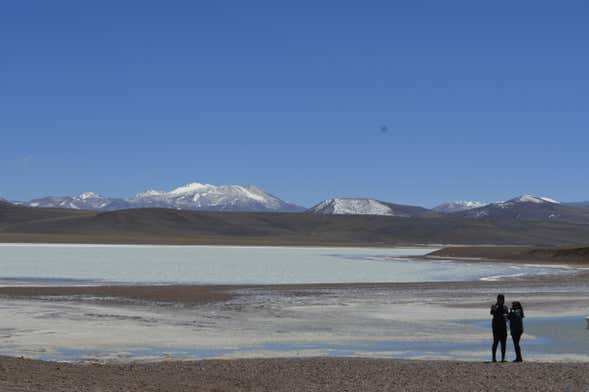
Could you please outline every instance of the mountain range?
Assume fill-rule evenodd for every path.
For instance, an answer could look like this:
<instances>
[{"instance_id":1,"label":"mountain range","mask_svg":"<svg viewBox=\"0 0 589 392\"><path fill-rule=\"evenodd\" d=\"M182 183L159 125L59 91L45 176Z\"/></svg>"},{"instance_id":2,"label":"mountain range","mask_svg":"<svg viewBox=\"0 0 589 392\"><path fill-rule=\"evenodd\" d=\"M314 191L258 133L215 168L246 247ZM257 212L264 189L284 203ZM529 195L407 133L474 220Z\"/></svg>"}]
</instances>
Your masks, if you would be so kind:
<instances>
[{"instance_id":1,"label":"mountain range","mask_svg":"<svg viewBox=\"0 0 589 392\"><path fill-rule=\"evenodd\" d=\"M431 209L412 205L398 204L367 198L333 198L325 200L308 209L298 205L284 201L254 186L230 185L212 185L195 182L181 186L170 191L152 190L145 191L127 199L106 197L96 193L88 192L75 196L52 196L16 203L23 206L45 208L60 208L80 210L108 211L145 208L160 208L186 210L242 212L301 212L318 215L368 215L410 218L425 218L448 217L464 219L477 219L561 221L589 224L589 202L562 203L556 200L543 196L523 195L505 201L490 203L475 201L455 201L444 203Z\"/></svg>"},{"instance_id":2,"label":"mountain range","mask_svg":"<svg viewBox=\"0 0 589 392\"><path fill-rule=\"evenodd\" d=\"M87 192L76 196L50 196L33 200L19 204L31 207L52 208L62 208L86 210L94 210L103 211L130 208L132 207L130 203L123 199L109 198L103 196L92 192Z\"/></svg>"},{"instance_id":3,"label":"mountain range","mask_svg":"<svg viewBox=\"0 0 589 392\"><path fill-rule=\"evenodd\" d=\"M462 201L445 203L430 210L425 208L405 205L394 204L372 199L330 199L322 202L308 210L309 213L318 214L343 215L377 215L416 218L428 218L444 216L455 218L468 219L539 221L561 221L573 223L589 224L589 209L582 203L572 203L566 204L544 196L523 195L502 202L488 203L473 201Z\"/></svg>"},{"instance_id":4,"label":"mountain range","mask_svg":"<svg viewBox=\"0 0 589 392\"><path fill-rule=\"evenodd\" d=\"M52 196L31 200L27 202L17 203L24 206L50 208L68 208L72 209L106 211L135 208L166 208L192 210L223 211L281 212L302 212L305 208L284 201L254 186L226 185L217 186L208 184L203 184L194 182L169 191L149 190L138 194L128 199L110 198L89 191L76 196Z\"/></svg>"},{"instance_id":5,"label":"mountain range","mask_svg":"<svg viewBox=\"0 0 589 392\"><path fill-rule=\"evenodd\" d=\"M567 222L547 221L495 220L467 219L445 215L429 218L419 218L364 215L329 215L306 213L276 213L204 211L182 210L166 208L140 208L110 211L95 211L60 208L35 208L0 202L0 242L16 243L155 244L185 245L192 244L214 245L351 246L407 246L423 244L479 244L502 245L574 246L586 244L589 237L589 224L576 224Z\"/></svg>"},{"instance_id":6,"label":"mountain range","mask_svg":"<svg viewBox=\"0 0 589 392\"><path fill-rule=\"evenodd\" d=\"M267 208L285 208L283 204L264 193L257 193L251 187L233 188L226 194L226 188L191 185L168 192L150 192L128 200L110 199L87 193L76 197L51 199L59 208L32 207L0 201L0 242L50 243L185 244L263 245L374 246L438 244L540 245L545 246L586 244L589 237L589 208L568 205L549 198L525 195L502 202L494 203L455 212L444 213L420 207L389 203L372 199L335 198L324 201L310 209L295 213L272 212ZM134 206L150 199L149 208L116 208L116 203ZM263 212L237 212L236 208L259 208L263 200ZM214 211L192 210L214 207ZM91 206L100 210L82 209ZM291 205L286 203L288 212Z\"/></svg>"},{"instance_id":7,"label":"mountain range","mask_svg":"<svg viewBox=\"0 0 589 392\"><path fill-rule=\"evenodd\" d=\"M589 208L579 207L573 205L560 203L560 202L550 198L540 196L524 195L502 202L491 203L481 207L456 212L451 215L466 218L481 219L524 220L565 221L573 223L589 223Z\"/></svg>"}]
</instances>

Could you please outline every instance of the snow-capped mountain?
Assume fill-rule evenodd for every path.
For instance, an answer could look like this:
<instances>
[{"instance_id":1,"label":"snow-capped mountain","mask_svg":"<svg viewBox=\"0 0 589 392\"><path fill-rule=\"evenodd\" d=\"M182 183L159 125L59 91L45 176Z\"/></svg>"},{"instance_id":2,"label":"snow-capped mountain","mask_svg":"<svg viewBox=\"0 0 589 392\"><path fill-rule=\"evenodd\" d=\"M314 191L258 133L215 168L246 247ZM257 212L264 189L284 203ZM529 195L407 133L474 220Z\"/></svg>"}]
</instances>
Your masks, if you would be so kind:
<instances>
[{"instance_id":1,"label":"snow-capped mountain","mask_svg":"<svg viewBox=\"0 0 589 392\"><path fill-rule=\"evenodd\" d=\"M76 196L51 196L32 200L27 202L23 202L22 205L33 207L56 208L82 209L89 210L111 210L129 208L130 204L126 201L122 199L108 198L92 192L86 192Z\"/></svg>"},{"instance_id":2,"label":"snow-capped mountain","mask_svg":"<svg viewBox=\"0 0 589 392\"><path fill-rule=\"evenodd\" d=\"M577 223L589 223L589 210L572 206L565 205L556 200L544 196L522 195L503 202L492 203L482 207L451 213L452 216L471 218L507 219L516 220L536 220L559 221L565 221Z\"/></svg>"},{"instance_id":3,"label":"snow-capped mountain","mask_svg":"<svg viewBox=\"0 0 589 392\"><path fill-rule=\"evenodd\" d=\"M288 212L305 211L303 207L288 203L253 186L227 185L218 186L198 183L191 183L167 192L150 190L136 195L128 200L109 198L91 192L83 193L77 196L48 197L37 199L22 203L22 205L33 207L83 209L104 211L133 208L167 208L197 210L224 211L265 211Z\"/></svg>"},{"instance_id":4,"label":"snow-capped mountain","mask_svg":"<svg viewBox=\"0 0 589 392\"><path fill-rule=\"evenodd\" d=\"M433 216L437 215L435 212L421 207L403 205L388 203L373 199L361 198L334 198L323 201L306 211L309 213L327 215L376 215L385 216L408 217L418 217Z\"/></svg>"},{"instance_id":5,"label":"snow-capped mountain","mask_svg":"<svg viewBox=\"0 0 589 392\"><path fill-rule=\"evenodd\" d=\"M284 201L254 186L228 185L218 186L194 182L180 187L167 192L151 190L138 194L128 201L136 208L156 207L201 210L226 211L269 211L292 212L305 210L303 208Z\"/></svg>"},{"instance_id":6,"label":"snow-capped mountain","mask_svg":"<svg viewBox=\"0 0 589 392\"><path fill-rule=\"evenodd\" d=\"M560 202L550 198L542 196L524 195L519 196L504 202L488 203L477 201L457 201L447 202L433 208L433 210L446 214L476 209L490 205L506 208L515 204L522 203L534 203L538 204L547 203L560 204Z\"/></svg>"},{"instance_id":7,"label":"snow-capped mountain","mask_svg":"<svg viewBox=\"0 0 589 392\"><path fill-rule=\"evenodd\" d=\"M377 200L369 199L334 198L323 201L308 210L312 213L336 215L382 215L393 216L394 214L393 210L386 204Z\"/></svg>"},{"instance_id":8,"label":"snow-capped mountain","mask_svg":"<svg viewBox=\"0 0 589 392\"><path fill-rule=\"evenodd\" d=\"M128 199L110 198L91 192L86 192L76 196L51 196L22 202L10 201L11 204L31 207L60 208L87 210L107 211L134 208L164 208L217 211L284 212L304 212L305 208L284 201L254 186L228 185L213 185L193 182L168 191L149 190L138 194ZM589 203L563 203L545 196L522 195L506 201L488 204L477 201L455 201L442 204L430 210L422 207L390 203L368 198L334 198L326 200L305 211L312 214L337 215L372 215L406 217L438 217L446 215L452 217L533 220L558 220L579 223L589 223ZM0 202L8 202L1 198Z\"/></svg>"},{"instance_id":9,"label":"snow-capped mountain","mask_svg":"<svg viewBox=\"0 0 589 392\"><path fill-rule=\"evenodd\" d=\"M531 203L542 204L547 203L556 204L560 204L560 202L556 200L546 197L542 196L524 195L519 196L504 202L496 203L499 204L506 205L518 203Z\"/></svg>"},{"instance_id":10,"label":"snow-capped mountain","mask_svg":"<svg viewBox=\"0 0 589 392\"><path fill-rule=\"evenodd\" d=\"M446 214L468 210L482 207L487 205L488 203L481 202L477 201L450 201L452 202L447 202L439 205L433 208L433 210L441 213Z\"/></svg>"}]
</instances>

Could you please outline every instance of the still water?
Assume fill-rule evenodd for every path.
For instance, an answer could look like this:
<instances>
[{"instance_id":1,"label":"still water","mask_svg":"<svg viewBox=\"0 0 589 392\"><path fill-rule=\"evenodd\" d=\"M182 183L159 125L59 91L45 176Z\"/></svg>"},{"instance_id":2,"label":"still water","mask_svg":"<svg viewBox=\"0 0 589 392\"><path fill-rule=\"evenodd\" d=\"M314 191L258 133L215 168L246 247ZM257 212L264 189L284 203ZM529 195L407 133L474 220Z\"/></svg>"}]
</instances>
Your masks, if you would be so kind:
<instances>
[{"instance_id":1,"label":"still water","mask_svg":"<svg viewBox=\"0 0 589 392\"><path fill-rule=\"evenodd\" d=\"M421 248L328 248L270 247L188 246L63 245L28 245L6 244L0 246L0 280L15 280L58 283L68 281L107 283L168 284L278 284L303 283L395 282L414 282L492 279L499 276L554 273L554 269L536 266L512 266L480 262L470 263L453 263L442 260L416 262L410 257L419 257L434 250Z\"/></svg>"}]
</instances>

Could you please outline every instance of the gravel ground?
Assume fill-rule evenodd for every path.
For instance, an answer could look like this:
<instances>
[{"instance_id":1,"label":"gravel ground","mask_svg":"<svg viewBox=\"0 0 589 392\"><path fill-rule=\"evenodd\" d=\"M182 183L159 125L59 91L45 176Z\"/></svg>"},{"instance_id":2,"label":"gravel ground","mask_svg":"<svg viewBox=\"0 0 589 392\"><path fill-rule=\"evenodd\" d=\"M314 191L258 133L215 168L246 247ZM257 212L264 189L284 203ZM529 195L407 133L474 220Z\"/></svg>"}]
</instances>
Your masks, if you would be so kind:
<instances>
[{"instance_id":1,"label":"gravel ground","mask_svg":"<svg viewBox=\"0 0 589 392\"><path fill-rule=\"evenodd\" d=\"M336 358L221 360L114 365L61 363L11 358L0 358L0 392L25 391L89 391L93 392L128 391L270 391L274 392L289 391L459 391L589 391L589 364L538 363L502 364L442 361L412 361L377 359Z\"/></svg>"}]
</instances>

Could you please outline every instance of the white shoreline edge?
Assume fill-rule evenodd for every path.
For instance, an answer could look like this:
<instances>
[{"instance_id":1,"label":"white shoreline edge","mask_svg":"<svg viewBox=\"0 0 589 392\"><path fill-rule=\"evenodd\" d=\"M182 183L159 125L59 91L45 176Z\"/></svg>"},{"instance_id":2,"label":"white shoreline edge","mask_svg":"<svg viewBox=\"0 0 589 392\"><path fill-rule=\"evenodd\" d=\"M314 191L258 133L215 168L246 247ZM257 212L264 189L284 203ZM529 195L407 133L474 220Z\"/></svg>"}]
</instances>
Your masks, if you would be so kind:
<instances>
[{"instance_id":1,"label":"white shoreline edge","mask_svg":"<svg viewBox=\"0 0 589 392\"><path fill-rule=\"evenodd\" d=\"M181 248L228 248L251 249L360 249L401 250L408 249L430 250L434 251L443 248L440 246L419 245L411 246L392 246L388 247L368 246L302 246L294 245L290 246L280 245L210 245L203 244L185 245L163 244L128 244L72 243L0 243L0 247L86 247L90 248L97 247L141 248L152 247Z\"/></svg>"}]
</instances>

